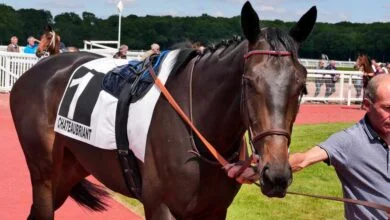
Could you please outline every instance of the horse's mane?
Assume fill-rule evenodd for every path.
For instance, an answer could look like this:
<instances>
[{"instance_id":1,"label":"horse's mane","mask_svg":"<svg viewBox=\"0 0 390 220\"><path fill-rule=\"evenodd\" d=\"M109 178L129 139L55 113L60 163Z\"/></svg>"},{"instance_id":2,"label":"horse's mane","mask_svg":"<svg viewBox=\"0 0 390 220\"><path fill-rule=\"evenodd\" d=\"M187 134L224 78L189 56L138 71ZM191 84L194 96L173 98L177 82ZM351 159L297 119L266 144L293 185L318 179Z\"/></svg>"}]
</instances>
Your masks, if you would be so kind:
<instances>
[{"instance_id":1,"label":"horse's mane","mask_svg":"<svg viewBox=\"0 0 390 220\"><path fill-rule=\"evenodd\" d=\"M224 48L233 48L243 41L243 38L240 36L233 36L233 39L223 40L216 44L213 44L213 43L207 46L205 53L209 52L208 51L212 53L219 49ZM232 46L234 47L231 47Z\"/></svg>"},{"instance_id":2,"label":"horse's mane","mask_svg":"<svg viewBox=\"0 0 390 220\"><path fill-rule=\"evenodd\" d=\"M232 50L244 40L244 38L236 35L231 39L227 40L223 40L216 44L211 44L207 46L203 54L199 54L192 48L192 44L188 41L181 42L177 43L170 47L170 49L180 49L177 60L174 65L171 74L175 75L193 58L198 55L203 56L209 53L213 53L222 49L221 53L227 54ZM294 56L297 57L297 46L294 42L293 38L288 35L288 34L277 28L265 28L263 33L266 40L270 45L272 50L276 50L277 51L281 50L285 50L293 52Z\"/></svg>"},{"instance_id":3,"label":"horse's mane","mask_svg":"<svg viewBox=\"0 0 390 220\"><path fill-rule=\"evenodd\" d=\"M181 69L187 65L189 61L198 55L197 51L195 49L189 48L183 48L185 49L180 49L177 56L177 59L172 68L170 75L175 76Z\"/></svg>"},{"instance_id":4,"label":"horse's mane","mask_svg":"<svg viewBox=\"0 0 390 220\"><path fill-rule=\"evenodd\" d=\"M169 47L172 50L176 49L180 49L178 55L177 54L177 59L173 67L170 75L176 75L181 69L187 65L189 61L198 55L202 57L205 54L209 52L213 52L212 53L221 48L233 48L241 42L243 38L236 36L235 36L230 40L223 40L219 43L215 45L216 44L212 44L205 49L204 53L200 54L193 47L192 49L192 45L190 41L185 41L177 43ZM233 45L234 47L229 47Z\"/></svg>"},{"instance_id":5,"label":"horse's mane","mask_svg":"<svg viewBox=\"0 0 390 220\"><path fill-rule=\"evenodd\" d=\"M262 33L266 40L270 45L272 50L276 50L277 51L282 50L292 51L297 58L297 53L298 49L292 37L278 28L264 28ZM211 52L212 53L222 48L228 49L232 49L244 40L244 38L240 36L235 36L232 39L228 40L223 40L217 44L212 44L207 47L207 50Z\"/></svg>"}]
</instances>

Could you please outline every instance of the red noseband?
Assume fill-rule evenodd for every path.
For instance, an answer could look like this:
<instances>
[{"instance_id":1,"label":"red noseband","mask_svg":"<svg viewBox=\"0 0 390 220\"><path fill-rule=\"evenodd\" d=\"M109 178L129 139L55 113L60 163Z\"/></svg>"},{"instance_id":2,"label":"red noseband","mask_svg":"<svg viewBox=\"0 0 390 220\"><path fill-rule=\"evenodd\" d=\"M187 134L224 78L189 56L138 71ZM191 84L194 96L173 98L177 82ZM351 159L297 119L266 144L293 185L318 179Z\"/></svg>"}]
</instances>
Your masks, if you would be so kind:
<instances>
[{"instance_id":1,"label":"red noseband","mask_svg":"<svg viewBox=\"0 0 390 220\"><path fill-rule=\"evenodd\" d=\"M245 60L246 59L253 55L269 55L286 56L290 56L293 54L289 51L279 51L263 50L252 50L254 51L249 51L248 53L244 55Z\"/></svg>"}]
</instances>

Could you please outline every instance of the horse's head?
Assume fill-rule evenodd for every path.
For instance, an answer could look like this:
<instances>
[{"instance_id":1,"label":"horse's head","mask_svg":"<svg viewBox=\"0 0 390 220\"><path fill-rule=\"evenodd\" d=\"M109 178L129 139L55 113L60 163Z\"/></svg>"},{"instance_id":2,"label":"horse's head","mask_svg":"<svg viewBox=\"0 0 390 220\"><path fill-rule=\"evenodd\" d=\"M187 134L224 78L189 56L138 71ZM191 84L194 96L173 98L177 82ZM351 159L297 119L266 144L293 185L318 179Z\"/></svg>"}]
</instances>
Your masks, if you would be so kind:
<instances>
[{"instance_id":1,"label":"horse's head","mask_svg":"<svg viewBox=\"0 0 390 220\"><path fill-rule=\"evenodd\" d=\"M284 197L287 189L292 180L292 174L288 159L288 152L293 124L298 112L300 97L307 91L305 86L307 70L299 63L297 53L299 46L309 35L316 21L317 11L315 7L311 8L287 34L276 28L266 28L260 29L258 16L248 1L243 7L241 14L241 21L244 34L248 41L248 52L245 56L245 62L243 80L243 96L242 101L244 121L248 127L251 139L255 149L260 156L258 168L260 173L260 183L263 194L272 197Z\"/></svg>"},{"instance_id":2,"label":"horse's head","mask_svg":"<svg viewBox=\"0 0 390 220\"><path fill-rule=\"evenodd\" d=\"M44 34L40 37L40 42L37 49L36 53L37 57L54 55L59 53L60 43L60 36L56 34L57 33L53 30L52 30L51 26L47 25L44 29Z\"/></svg>"},{"instance_id":3,"label":"horse's head","mask_svg":"<svg viewBox=\"0 0 390 220\"><path fill-rule=\"evenodd\" d=\"M356 64L357 69L361 70L366 73L370 73L375 72L372 68L369 57L365 54L362 54L357 57Z\"/></svg>"}]
</instances>

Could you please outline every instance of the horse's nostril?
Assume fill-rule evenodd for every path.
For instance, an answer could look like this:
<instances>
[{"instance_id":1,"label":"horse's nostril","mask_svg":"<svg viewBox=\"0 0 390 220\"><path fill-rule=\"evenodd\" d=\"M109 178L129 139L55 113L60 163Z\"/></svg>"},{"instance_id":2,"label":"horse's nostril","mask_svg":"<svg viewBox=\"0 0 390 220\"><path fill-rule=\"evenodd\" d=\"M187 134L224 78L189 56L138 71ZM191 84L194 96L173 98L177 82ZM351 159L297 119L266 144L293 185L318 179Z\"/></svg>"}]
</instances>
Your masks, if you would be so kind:
<instances>
[{"instance_id":1,"label":"horse's nostril","mask_svg":"<svg viewBox=\"0 0 390 220\"><path fill-rule=\"evenodd\" d=\"M260 180L262 184L263 185L271 182L269 178L270 173L269 175L269 173L270 171L268 163L267 165L265 165L261 173Z\"/></svg>"}]
</instances>

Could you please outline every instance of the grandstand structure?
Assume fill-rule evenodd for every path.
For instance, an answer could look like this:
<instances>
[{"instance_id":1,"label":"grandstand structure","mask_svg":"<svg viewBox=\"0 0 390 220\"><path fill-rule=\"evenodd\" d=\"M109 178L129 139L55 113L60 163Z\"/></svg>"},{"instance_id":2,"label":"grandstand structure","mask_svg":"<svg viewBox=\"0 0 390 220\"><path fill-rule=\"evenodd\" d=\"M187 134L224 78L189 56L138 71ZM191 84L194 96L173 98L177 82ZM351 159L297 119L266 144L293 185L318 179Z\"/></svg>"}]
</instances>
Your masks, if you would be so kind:
<instances>
[{"instance_id":1,"label":"grandstand structure","mask_svg":"<svg viewBox=\"0 0 390 220\"><path fill-rule=\"evenodd\" d=\"M308 69L307 86L308 94L302 98L302 102L312 102L325 103L329 102L349 105L353 103L359 103L362 99L362 72L358 71L321 70L316 69L319 60L311 59L300 59L300 62ZM34 55L30 54L5 52L7 46L0 46L0 92L9 92L16 81L22 74L38 62L38 58ZM106 57L112 57L117 51L117 47L106 46L110 44L117 46L117 41L84 41L84 47L80 50L99 54ZM144 51L128 51L128 60L139 60ZM356 64L350 61L336 61L336 67L351 68ZM326 88L333 86L334 85L335 91L330 95L326 93ZM338 80L333 83L331 79L336 75L338 76ZM317 88L319 84L321 87Z\"/></svg>"}]
</instances>

